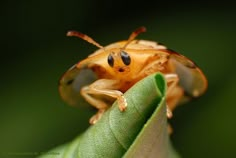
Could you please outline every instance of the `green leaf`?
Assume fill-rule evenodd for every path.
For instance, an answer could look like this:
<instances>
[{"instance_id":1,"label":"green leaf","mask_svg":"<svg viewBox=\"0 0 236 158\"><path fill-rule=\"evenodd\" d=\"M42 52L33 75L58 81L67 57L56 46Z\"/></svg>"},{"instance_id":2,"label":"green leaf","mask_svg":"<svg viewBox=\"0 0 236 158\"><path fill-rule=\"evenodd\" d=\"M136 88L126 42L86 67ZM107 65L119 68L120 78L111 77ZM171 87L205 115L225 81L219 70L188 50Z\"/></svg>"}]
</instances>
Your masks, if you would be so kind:
<instances>
[{"instance_id":1,"label":"green leaf","mask_svg":"<svg viewBox=\"0 0 236 158\"><path fill-rule=\"evenodd\" d=\"M64 146L57 148L51 151L53 153L59 153L54 155L49 153L42 156L41 158L51 157L60 158L102 158L106 157L113 158L118 158L123 157L128 158L132 157L163 158L177 158L178 156L170 144L168 130L168 125L166 115L165 95L166 91L166 83L164 77L158 73L147 77L136 84L129 90L125 93L125 97L127 100L128 106L125 112L120 111L116 102L112 106L95 125L91 126L81 135L73 141Z\"/></svg>"}]
</instances>

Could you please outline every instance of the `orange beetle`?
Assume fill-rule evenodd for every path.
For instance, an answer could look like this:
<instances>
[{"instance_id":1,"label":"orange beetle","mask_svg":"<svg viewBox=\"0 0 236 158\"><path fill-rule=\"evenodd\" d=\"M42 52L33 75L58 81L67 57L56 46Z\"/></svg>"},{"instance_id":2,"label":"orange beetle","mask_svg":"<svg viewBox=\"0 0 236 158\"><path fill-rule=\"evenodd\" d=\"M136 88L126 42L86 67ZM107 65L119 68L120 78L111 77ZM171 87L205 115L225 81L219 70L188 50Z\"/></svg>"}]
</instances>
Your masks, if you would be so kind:
<instances>
[{"instance_id":1,"label":"orange beetle","mask_svg":"<svg viewBox=\"0 0 236 158\"><path fill-rule=\"evenodd\" d=\"M75 31L69 31L66 36L76 36L98 47L99 49L85 59L77 63L64 74L60 80L59 89L61 97L70 105L76 105L79 101L79 93L83 96L85 100L99 110L95 115L91 117L90 124L95 124L100 119L102 115L117 98L117 100L120 111L124 111L127 107L126 99L123 94L125 92L137 82L147 76L154 73L159 72L163 73L166 79L168 88L167 91L167 115L170 119L172 112L181 99L187 96L193 97L197 97L203 94L207 88L207 79L200 69L189 59L184 56L166 48L166 47L153 41L143 40L135 40L135 37L139 34L146 31L146 27L140 27L131 34L128 40L113 43L105 47L102 46L86 35ZM81 87L83 83L85 86ZM90 82L94 80L92 84Z\"/></svg>"}]
</instances>

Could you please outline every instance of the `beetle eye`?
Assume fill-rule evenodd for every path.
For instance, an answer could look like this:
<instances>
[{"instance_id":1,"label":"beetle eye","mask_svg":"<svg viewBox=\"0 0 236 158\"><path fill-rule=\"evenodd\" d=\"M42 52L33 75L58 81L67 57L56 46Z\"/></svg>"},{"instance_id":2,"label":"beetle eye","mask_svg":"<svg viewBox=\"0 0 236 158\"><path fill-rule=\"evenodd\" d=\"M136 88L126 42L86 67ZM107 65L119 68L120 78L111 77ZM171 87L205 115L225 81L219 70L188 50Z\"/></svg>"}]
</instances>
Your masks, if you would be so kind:
<instances>
[{"instance_id":1,"label":"beetle eye","mask_svg":"<svg viewBox=\"0 0 236 158\"><path fill-rule=\"evenodd\" d=\"M114 64L114 59L110 53L107 60L108 62L108 63L112 68Z\"/></svg>"},{"instance_id":2,"label":"beetle eye","mask_svg":"<svg viewBox=\"0 0 236 158\"><path fill-rule=\"evenodd\" d=\"M131 61L129 54L123 51L121 51L121 56L122 60L125 65L129 65Z\"/></svg>"}]
</instances>

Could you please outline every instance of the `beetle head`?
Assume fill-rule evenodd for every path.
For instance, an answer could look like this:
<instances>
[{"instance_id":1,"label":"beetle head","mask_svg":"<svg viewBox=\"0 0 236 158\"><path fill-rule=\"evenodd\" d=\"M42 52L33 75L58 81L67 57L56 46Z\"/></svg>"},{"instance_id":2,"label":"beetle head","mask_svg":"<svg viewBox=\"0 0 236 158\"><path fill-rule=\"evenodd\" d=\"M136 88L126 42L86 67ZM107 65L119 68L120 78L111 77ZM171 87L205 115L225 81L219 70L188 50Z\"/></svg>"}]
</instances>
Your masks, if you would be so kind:
<instances>
[{"instance_id":1,"label":"beetle head","mask_svg":"<svg viewBox=\"0 0 236 158\"><path fill-rule=\"evenodd\" d=\"M131 59L130 55L125 51L124 51L125 49L128 45L129 44L141 33L146 31L146 29L145 27L141 27L132 32L127 41L123 47L116 50L116 51L109 53L108 54L107 61L110 67L117 73L122 73L122 76L126 71L126 73L130 71L130 67ZM106 52L105 48L95 41L90 37L82 33L75 31L69 31L67 34L67 36L75 36L80 38L102 49Z\"/></svg>"},{"instance_id":2,"label":"beetle head","mask_svg":"<svg viewBox=\"0 0 236 158\"><path fill-rule=\"evenodd\" d=\"M131 59L128 53L123 50L118 51L120 52L112 52L108 55L107 60L108 63L110 67L114 69L117 73L123 73L127 72L126 73L130 71L129 64L130 66L131 60Z\"/></svg>"},{"instance_id":3,"label":"beetle head","mask_svg":"<svg viewBox=\"0 0 236 158\"><path fill-rule=\"evenodd\" d=\"M127 46L135 39L137 35L141 33L146 31L146 29L145 27L141 27L132 32L127 41L125 45L120 49L116 52L113 52L109 53L108 58L107 56L107 61L110 67L112 67L116 72L124 74L125 73L129 72L130 70L131 58L129 54L125 51L124 51Z\"/></svg>"}]
</instances>

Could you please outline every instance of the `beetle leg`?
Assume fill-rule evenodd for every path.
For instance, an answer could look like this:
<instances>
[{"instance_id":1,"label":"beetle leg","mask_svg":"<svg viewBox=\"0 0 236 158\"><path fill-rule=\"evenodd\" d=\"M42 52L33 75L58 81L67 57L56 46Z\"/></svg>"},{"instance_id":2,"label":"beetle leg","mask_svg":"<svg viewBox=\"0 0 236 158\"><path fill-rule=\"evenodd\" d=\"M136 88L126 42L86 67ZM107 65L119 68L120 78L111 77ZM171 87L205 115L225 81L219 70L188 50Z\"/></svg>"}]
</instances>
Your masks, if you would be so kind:
<instances>
[{"instance_id":1,"label":"beetle leg","mask_svg":"<svg viewBox=\"0 0 236 158\"><path fill-rule=\"evenodd\" d=\"M118 88L119 82L115 80L104 79L100 79L91 84L91 85L83 87L81 90L81 94L91 105L95 107L99 110L97 114L96 114L90 119L90 123L93 124L95 124L101 117L104 112L105 112L109 105L100 99L93 96L99 95L103 95L111 97L117 99L120 111L124 111L126 109L127 105L126 99L124 98L123 93L117 90L113 90Z\"/></svg>"},{"instance_id":2,"label":"beetle leg","mask_svg":"<svg viewBox=\"0 0 236 158\"><path fill-rule=\"evenodd\" d=\"M167 117L170 118L172 117L172 110L173 104L175 104L174 100L178 101L179 97L178 98L176 94L173 98L177 98L175 99L169 99L170 97L168 96L172 96L174 95L172 91L177 87L177 84L179 80L178 76L175 74L166 74L165 77L167 81L168 86L167 93ZM151 74L155 72L164 70L164 68L162 64L165 60L165 58L162 59L164 60L156 60L152 62L145 66L143 70L138 74L139 76L140 77L145 76Z\"/></svg>"},{"instance_id":3,"label":"beetle leg","mask_svg":"<svg viewBox=\"0 0 236 158\"><path fill-rule=\"evenodd\" d=\"M97 113L90 118L89 123L92 124L96 124L99 119L100 121L100 119L106 110L107 109L99 109Z\"/></svg>"},{"instance_id":4,"label":"beetle leg","mask_svg":"<svg viewBox=\"0 0 236 158\"><path fill-rule=\"evenodd\" d=\"M166 74L165 77L166 78L168 87L167 92L167 117L170 118L172 117L172 112L174 108L175 108L178 103L178 102L183 95L183 90L182 88L178 86L179 78L177 74Z\"/></svg>"}]
</instances>

